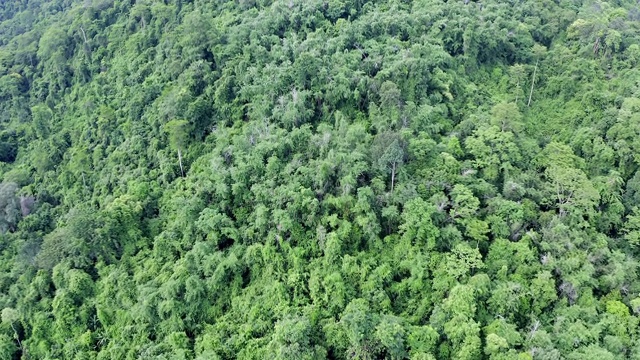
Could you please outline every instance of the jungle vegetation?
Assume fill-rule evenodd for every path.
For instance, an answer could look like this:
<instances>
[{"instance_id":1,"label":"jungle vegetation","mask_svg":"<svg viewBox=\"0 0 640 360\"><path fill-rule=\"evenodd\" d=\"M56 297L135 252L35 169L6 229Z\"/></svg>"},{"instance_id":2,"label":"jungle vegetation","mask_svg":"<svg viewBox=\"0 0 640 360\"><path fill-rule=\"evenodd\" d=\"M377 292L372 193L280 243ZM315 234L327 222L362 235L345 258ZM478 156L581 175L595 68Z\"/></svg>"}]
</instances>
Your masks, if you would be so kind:
<instances>
[{"instance_id":1,"label":"jungle vegetation","mask_svg":"<svg viewBox=\"0 0 640 360\"><path fill-rule=\"evenodd\" d=\"M633 0L69 0L13 0L0 3L0 359L520 359L640 359L640 10Z\"/></svg>"}]
</instances>

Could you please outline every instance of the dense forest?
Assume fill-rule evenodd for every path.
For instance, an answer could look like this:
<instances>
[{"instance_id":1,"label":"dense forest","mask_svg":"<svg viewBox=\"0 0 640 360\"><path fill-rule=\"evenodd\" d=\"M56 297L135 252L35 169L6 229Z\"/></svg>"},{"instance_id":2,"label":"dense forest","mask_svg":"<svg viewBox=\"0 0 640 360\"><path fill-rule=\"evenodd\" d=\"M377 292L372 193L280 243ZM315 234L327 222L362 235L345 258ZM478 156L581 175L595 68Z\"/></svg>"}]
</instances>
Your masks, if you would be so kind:
<instances>
[{"instance_id":1,"label":"dense forest","mask_svg":"<svg viewBox=\"0 0 640 360\"><path fill-rule=\"evenodd\" d=\"M640 9L636 1L520 0L13 0L0 3L0 359L520 359L640 359Z\"/></svg>"}]
</instances>

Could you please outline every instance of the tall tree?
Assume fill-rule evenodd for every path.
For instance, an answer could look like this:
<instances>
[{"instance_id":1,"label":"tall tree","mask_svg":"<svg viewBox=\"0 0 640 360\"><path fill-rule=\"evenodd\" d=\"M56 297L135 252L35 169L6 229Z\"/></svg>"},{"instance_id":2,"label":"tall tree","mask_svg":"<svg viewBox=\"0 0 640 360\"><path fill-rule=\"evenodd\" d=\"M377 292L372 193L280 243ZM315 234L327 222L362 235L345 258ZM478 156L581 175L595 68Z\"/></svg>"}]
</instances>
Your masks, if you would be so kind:
<instances>
[{"instance_id":1,"label":"tall tree","mask_svg":"<svg viewBox=\"0 0 640 360\"><path fill-rule=\"evenodd\" d=\"M172 120L164 125L164 130L168 135L171 148L177 151L180 168L182 177L185 177L182 159L182 153L187 144L190 134L190 123L185 120Z\"/></svg>"}]
</instances>

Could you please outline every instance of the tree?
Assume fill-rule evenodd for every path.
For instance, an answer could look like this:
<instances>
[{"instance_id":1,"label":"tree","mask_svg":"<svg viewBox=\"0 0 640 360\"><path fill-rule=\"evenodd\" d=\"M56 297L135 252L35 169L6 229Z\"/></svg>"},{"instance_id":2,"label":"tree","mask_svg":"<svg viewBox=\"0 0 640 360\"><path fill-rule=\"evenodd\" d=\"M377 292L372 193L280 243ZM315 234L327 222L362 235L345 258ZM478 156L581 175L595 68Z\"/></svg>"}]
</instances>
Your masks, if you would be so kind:
<instances>
[{"instance_id":1,"label":"tree","mask_svg":"<svg viewBox=\"0 0 640 360\"><path fill-rule=\"evenodd\" d=\"M436 244L436 239L439 232L433 223L430 216L435 211L434 207L430 205L420 198L417 198L406 203L402 215L403 223L398 227L403 237L409 243L424 246L429 250L433 249Z\"/></svg>"},{"instance_id":2,"label":"tree","mask_svg":"<svg viewBox=\"0 0 640 360\"><path fill-rule=\"evenodd\" d=\"M600 199L599 194L587 177L581 170L573 168L566 168L558 166L553 166L545 169L545 176L548 180L551 186L549 190L553 192L554 198L561 217L571 213L578 216L583 214L592 215L596 205Z\"/></svg>"},{"instance_id":3,"label":"tree","mask_svg":"<svg viewBox=\"0 0 640 360\"><path fill-rule=\"evenodd\" d=\"M474 156L474 164L479 168L486 179L490 181L495 181L501 174L504 179L516 166L521 159L520 151L518 147L515 143L515 138L512 132L504 130L518 126L503 118L501 119L496 119L502 127L502 131L496 126L483 127L475 131L471 136L466 139L465 144L468 152Z\"/></svg>"},{"instance_id":4,"label":"tree","mask_svg":"<svg viewBox=\"0 0 640 360\"><path fill-rule=\"evenodd\" d=\"M18 348L13 340L8 336L4 334L0 334L0 356L5 359L12 359L17 351L19 349Z\"/></svg>"},{"instance_id":5,"label":"tree","mask_svg":"<svg viewBox=\"0 0 640 360\"><path fill-rule=\"evenodd\" d=\"M412 327L409 333L407 341L410 348L410 356L414 357L423 356L427 357L435 352L435 348L439 337L439 334L429 324L424 326L416 326Z\"/></svg>"},{"instance_id":6,"label":"tree","mask_svg":"<svg viewBox=\"0 0 640 360\"><path fill-rule=\"evenodd\" d=\"M164 129L167 133L169 137L170 146L178 153L178 158L182 176L185 176L183 167L182 158L182 152L186 145L189 137L190 131L190 123L185 120L172 120L164 125Z\"/></svg>"},{"instance_id":7,"label":"tree","mask_svg":"<svg viewBox=\"0 0 640 360\"><path fill-rule=\"evenodd\" d=\"M534 69L533 76L532 74L531 87L529 97L527 105L529 107L531 104L532 96L536 79L536 74L538 69L538 65L540 60L544 55L547 49L543 46L538 44L534 44L532 51L535 59L536 59L536 63Z\"/></svg>"},{"instance_id":8,"label":"tree","mask_svg":"<svg viewBox=\"0 0 640 360\"><path fill-rule=\"evenodd\" d=\"M348 341L347 355L352 358L369 359L374 359L380 351L379 346L374 337L376 324L378 324L379 320L378 316L372 312L364 299L355 299L348 304L340 317L340 330L344 335Z\"/></svg>"},{"instance_id":9,"label":"tree","mask_svg":"<svg viewBox=\"0 0 640 360\"><path fill-rule=\"evenodd\" d=\"M50 131L51 121L53 117L53 112L47 106L43 104L39 104L31 108L33 127L35 134L38 138L43 139L49 136Z\"/></svg>"},{"instance_id":10,"label":"tree","mask_svg":"<svg viewBox=\"0 0 640 360\"><path fill-rule=\"evenodd\" d=\"M304 317L295 317L291 316L277 322L272 339L268 345L268 359L293 359L308 360L325 358L327 354L325 350L318 346L313 346L312 331L312 327L308 319Z\"/></svg>"},{"instance_id":11,"label":"tree","mask_svg":"<svg viewBox=\"0 0 640 360\"><path fill-rule=\"evenodd\" d=\"M381 172L385 173L390 173L391 177L391 191L393 191L395 182L395 178L400 166L403 164L405 154L404 150L405 146L399 134L391 132L384 132L378 135L377 135L373 142L371 151L372 155L372 159L377 169Z\"/></svg>"},{"instance_id":12,"label":"tree","mask_svg":"<svg viewBox=\"0 0 640 360\"><path fill-rule=\"evenodd\" d=\"M21 217L19 197L17 196L18 186L14 183L4 183L0 183L0 233L4 233L8 231L13 231Z\"/></svg>"},{"instance_id":13,"label":"tree","mask_svg":"<svg viewBox=\"0 0 640 360\"><path fill-rule=\"evenodd\" d=\"M636 171L640 165L640 157L638 154L640 150L640 142L638 139L640 135L640 126L638 123L640 119L638 112L640 109L640 101L636 98L626 98L622 103L615 122L606 133L606 137L609 141L612 148L616 150L615 154L617 155L619 172L624 175L629 175Z\"/></svg>"},{"instance_id":14,"label":"tree","mask_svg":"<svg viewBox=\"0 0 640 360\"><path fill-rule=\"evenodd\" d=\"M637 207L633 207L631 214L627 215L625 224L623 228L624 238L632 248L636 248L640 247L640 209Z\"/></svg>"},{"instance_id":15,"label":"tree","mask_svg":"<svg viewBox=\"0 0 640 360\"><path fill-rule=\"evenodd\" d=\"M452 208L450 212L451 217L456 221L461 221L468 220L474 217L480 206L480 202L469 188L462 184L458 184L453 187L450 195L452 199Z\"/></svg>"},{"instance_id":16,"label":"tree","mask_svg":"<svg viewBox=\"0 0 640 360\"><path fill-rule=\"evenodd\" d=\"M519 96L524 95L520 85L524 82L526 69L524 65L520 64L515 64L509 68L509 71L511 83L515 83L515 97L514 104L517 105Z\"/></svg>"},{"instance_id":17,"label":"tree","mask_svg":"<svg viewBox=\"0 0 640 360\"><path fill-rule=\"evenodd\" d=\"M2 323L9 324L14 334L14 338L23 354L25 354L25 350L21 341L20 336L16 327L17 324L20 319L19 313L15 309L7 307L3 309L1 315ZM11 347L3 343L4 347L5 348L0 350L5 353L11 352Z\"/></svg>"},{"instance_id":18,"label":"tree","mask_svg":"<svg viewBox=\"0 0 640 360\"><path fill-rule=\"evenodd\" d=\"M553 304L553 302L557 300L555 281L549 271L544 271L537 274L530 287L531 288L533 303L532 308L536 314L542 314L545 308Z\"/></svg>"},{"instance_id":19,"label":"tree","mask_svg":"<svg viewBox=\"0 0 640 360\"><path fill-rule=\"evenodd\" d=\"M451 344L452 356L459 359L470 359L479 358L481 351L480 326L474 319L476 310L474 289L467 285L457 285L451 289L448 297L443 301L443 310L445 315L444 332L448 339L447 342Z\"/></svg>"},{"instance_id":20,"label":"tree","mask_svg":"<svg viewBox=\"0 0 640 360\"><path fill-rule=\"evenodd\" d=\"M0 359L367 359L525 359L639 358L640 281L637 258L640 241L640 88L640 13L634 1L247 0L231 1L26 0L1 2L0 20L0 311Z\"/></svg>"},{"instance_id":21,"label":"tree","mask_svg":"<svg viewBox=\"0 0 640 360\"><path fill-rule=\"evenodd\" d=\"M523 117L516 103L507 103L503 102L492 106L490 124L499 128L501 132L511 131L516 136L522 132L523 128Z\"/></svg>"},{"instance_id":22,"label":"tree","mask_svg":"<svg viewBox=\"0 0 640 360\"><path fill-rule=\"evenodd\" d=\"M406 358L407 354L405 347L405 329L402 323L402 319L391 315L386 315L381 317L380 323L376 327L375 336L382 346L386 354L385 358L396 359L402 359Z\"/></svg>"},{"instance_id":23,"label":"tree","mask_svg":"<svg viewBox=\"0 0 640 360\"><path fill-rule=\"evenodd\" d=\"M462 243L457 245L456 245L451 254L446 255L445 269L447 273L455 279L461 279L470 276L474 270L484 268L484 265L482 261L482 257L477 248L471 248L467 243Z\"/></svg>"},{"instance_id":24,"label":"tree","mask_svg":"<svg viewBox=\"0 0 640 360\"><path fill-rule=\"evenodd\" d=\"M8 131L0 132L0 162L9 163L13 163L16 159L18 148L16 133Z\"/></svg>"}]
</instances>

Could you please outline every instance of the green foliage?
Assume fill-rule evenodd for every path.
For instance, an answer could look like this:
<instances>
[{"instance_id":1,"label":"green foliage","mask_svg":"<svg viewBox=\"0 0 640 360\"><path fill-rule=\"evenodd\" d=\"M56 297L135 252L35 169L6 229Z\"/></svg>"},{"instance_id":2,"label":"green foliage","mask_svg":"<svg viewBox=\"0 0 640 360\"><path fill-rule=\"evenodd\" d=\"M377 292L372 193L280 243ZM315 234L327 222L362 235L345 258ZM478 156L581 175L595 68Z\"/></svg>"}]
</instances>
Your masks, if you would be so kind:
<instances>
[{"instance_id":1,"label":"green foliage","mask_svg":"<svg viewBox=\"0 0 640 360\"><path fill-rule=\"evenodd\" d=\"M426 0L54 1L4 1L0 9L0 359L6 359L602 359L635 358L639 352L640 294L638 263L640 239L640 31L637 4L632 1L446 1Z\"/></svg>"},{"instance_id":2,"label":"green foliage","mask_svg":"<svg viewBox=\"0 0 640 360\"><path fill-rule=\"evenodd\" d=\"M4 183L0 183L0 233L4 233L10 230L14 230L21 217L19 200L17 195L18 187L16 183Z\"/></svg>"}]
</instances>

